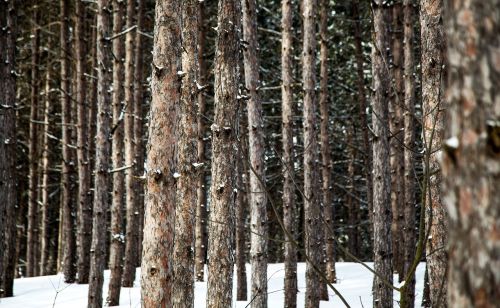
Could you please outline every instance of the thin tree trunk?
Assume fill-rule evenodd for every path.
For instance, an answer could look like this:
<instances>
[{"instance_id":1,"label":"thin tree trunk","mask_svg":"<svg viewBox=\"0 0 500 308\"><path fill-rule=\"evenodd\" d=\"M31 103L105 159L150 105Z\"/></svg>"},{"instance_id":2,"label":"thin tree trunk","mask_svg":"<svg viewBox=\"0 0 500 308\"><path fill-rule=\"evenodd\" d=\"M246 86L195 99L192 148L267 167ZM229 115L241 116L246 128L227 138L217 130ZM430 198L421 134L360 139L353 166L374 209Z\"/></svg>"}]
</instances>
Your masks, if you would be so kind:
<instances>
[{"instance_id":1,"label":"thin tree trunk","mask_svg":"<svg viewBox=\"0 0 500 308\"><path fill-rule=\"evenodd\" d=\"M245 254L246 250L246 226L245 228L248 205L248 182L247 178L248 172L246 172L245 164L243 163L247 156L248 150L247 152L248 141L247 137L244 135L239 137L239 143L237 167L237 182L236 217L236 251L235 255L236 259L237 293L236 297L237 301L246 301L248 292L246 268L246 258ZM243 122L241 112L240 114L240 125Z\"/></svg>"},{"instance_id":2,"label":"thin tree trunk","mask_svg":"<svg viewBox=\"0 0 500 308\"><path fill-rule=\"evenodd\" d=\"M173 256L173 274L172 301L173 307L182 308L194 307L194 246L195 232L194 228L197 197L196 185L200 168L197 162L197 133L196 117L198 70L198 11L199 5L197 0L184 0L181 5L182 23L182 61L181 92L176 140L178 148L178 160L177 171L180 176L177 180L177 190L175 210L175 236Z\"/></svg>"},{"instance_id":3,"label":"thin tree trunk","mask_svg":"<svg viewBox=\"0 0 500 308\"><path fill-rule=\"evenodd\" d=\"M139 243L137 242L138 226L138 211L136 201L136 196L137 190L134 175L134 170L139 162L134 162L135 155L134 128L134 57L135 53L134 44L136 34L131 31L126 34L125 47L125 81L124 92L125 96L124 117L124 144L125 166L132 168L125 170L126 206L126 219L127 223L126 227L125 246L124 264L122 280L122 286L127 287L133 287L133 282L135 278L135 268L138 256L137 252ZM130 29L133 25L134 21L135 7L135 0L127 0L127 6L126 29Z\"/></svg>"},{"instance_id":4,"label":"thin tree trunk","mask_svg":"<svg viewBox=\"0 0 500 308\"><path fill-rule=\"evenodd\" d=\"M91 233L91 211L92 203L90 191L91 181L91 168L89 158L89 110L86 98L85 66L85 54L86 54L84 29L85 17L84 4L80 1L76 1L75 6L76 11L75 30L75 41L76 79L76 85L77 123L77 149L78 171L78 199L77 244L77 261L78 283L88 283L88 277L89 257Z\"/></svg>"},{"instance_id":5,"label":"thin tree trunk","mask_svg":"<svg viewBox=\"0 0 500 308\"><path fill-rule=\"evenodd\" d=\"M336 282L335 260L334 241L334 234L330 231L333 230L334 215L334 211L332 199L331 174L332 163L330 153L328 125L329 127L328 76L328 14L329 6L327 0L321 0L320 17L320 96L319 100L320 108L320 121L321 119L320 130L321 156L322 162L321 174L322 180L322 202L325 221L328 226L324 227L325 233L326 255L326 275L329 282ZM328 301L328 294L326 291L326 298L321 298Z\"/></svg>"},{"instance_id":6,"label":"thin tree trunk","mask_svg":"<svg viewBox=\"0 0 500 308\"><path fill-rule=\"evenodd\" d=\"M422 85L423 129L424 142L426 149L426 153L429 153L429 167L425 173L429 175L426 195L426 225L431 226L426 248L427 254L426 260L428 269L430 299L430 306L435 307L446 307L448 255L445 248L448 240L448 224L445 209L441 200L441 175L438 157L442 142L444 125L443 121L444 68L445 36L442 23L443 13L443 0L422 0L420 7L421 41Z\"/></svg>"},{"instance_id":7,"label":"thin tree trunk","mask_svg":"<svg viewBox=\"0 0 500 308\"><path fill-rule=\"evenodd\" d=\"M282 20L281 18L282 32L281 61L282 69L282 87L281 91L282 99L282 118L283 172L283 222L286 229L292 236L296 237L297 228L295 222L297 215L297 210L295 204L295 195L293 149L293 94L292 90L293 76L292 51L293 41L292 25L293 11L291 0L282 0ZM285 266L284 289L285 297L284 308L295 308L297 304L297 252L296 248L290 241L286 241L284 245L284 260Z\"/></svg>"},{"instance_id":8,"label":"thin tree trunk","mask_svg":"<svg viewBox=\"0 0 500 308\"><path fill-rule=\"evenodd\" d=\"M239 0L220 0L218 10L218 14L215 62L214 68L215 78L214 86L215 92L215 107L214 122L211 127L212 133L212 171L211 204L208 247L208 257L210 261L208 267L207 308L223 308L232 306L233 267L234 263L233 250L234 226L235 214L234 210L235 200L236 176L235 172L236 166L238 119L238 83L240 39L238 32L240 25L241 9ZM225 224L220 224L221 220Z\"/></svg>"},{"instance_id":9,"label":"thin tree trunk","mask_svg":"<svg viewBox=\"0 0 500 308\"><path fill-rule=\"evenodd\" d=\"M110 94L111 80L109 72L112 66L111 57L111 53L109 37L110 31L111 12L110 1L106 0L98 0L96 49L97 51L97 108L97 121L96 144L94 192L93 221L89 285L88 302L88 307L102 307L103 303L102 293L103 281L104 280L103 273L105 267L106 257L106 252L107 220L109 205L109 188L110 146L109 138L110 131L111 99Z\"/></svg>"},{"instance_id":10,"label":"thin tree trunk","mask_svg":"<svg viewBox=\"0 0 500 308\"><path fill-rule=\"evenodd\" d=\"M390 189L389 136L389 120L388 116L389 110L388 106L390 89L390 83L388 63L389 58L388 54L389 46L388 19L391 7L382 0L373 0L372 5L374 24L374 45L372 49L373 88L372 103L374 116L372 121L374 135L373 146L373 185L373 222L374 254L374 270L380 274L374 277L373 288L373 307L393 307L393 290L381 281L384 280L392 285L393 276L391 237L391 226Z\"/></svg>"},{"instance_id":11,"label":"thin tree trunk","mask_svg":"<svg viewBox=\"0 0 500 308\"><path fill-rule=\"evenodd\" d=\"M445 8L445 19L447 38L448 81L447 96L448 106L446 115L447 119L442 167L444 183L443 190L443 200L448 210L449 224L449 254L450 260L448 286L448 303L450 307L496 307L500 301L500 288L498 254L500 247L500 195L497 190L500 185L500 90L497 83L500 79L500 54L498 49L500 28L499 0L484 1L474 0L472 1L447 1Z\"/></svg>"},{"instance_id":12,"label":"thin tree trunk","mask_svg":"<svg viewBox=\"0 0 500 308\"><path fill-rule=\"evenodd\" d=\"M198 176L197 191L196 226L195 233L195 273L197 281L204 281L204 270L206 250L206 228L207 224L206 219L207 215L206 202L205 169L204 165ZM198 83L205 87L207 71L204 55L205 49L206 24L205 15L205 9L204 2L200 2L198 12L199 16L198 39L198 58L199 72ZM198 163L206 164L205 149L205 141L206 127L205 123L206 103L205 93L201 90L198 94L198 113L197 117L198 139L197 147L198 159Z\"/></svg>"},{"instance_id":13,"label":"thin tree trunk","mask_svg":"<svg viewBox=\"0 0 500 308\"><path fill-rule=\"evenodd\" d=\"M0 249L3 253L0 257L0 297L8 297L13 296L13 282L15 268L11 267L16 255L16 214L15 205L17 204L16 185L16 148L17 144L16 137L16 112L15 108L16 98L16 75L14 74L16 62L17 10L16 1L11 0L0 3L0 45L0 74L2 77L0 81L0 158L0 202Z\"/></svg>"},{"instance_id":14,"label":"thin tree trunk","mask_svg":"<svg viewBox=\"0 0 500 308\"><path fill-rule=\"evenodd\" d=\"M141 291L143 307L172 307L172 300L171 296L173 275L172 266L172 261L174 241L174 220L175 212L177 179L180 175L176 159L177 153L176 140L177 116L179 105L181 101L181 54L182 50L181 41L181 3L174 0L162 0L156 2L153 56L153 69L151 85L152 93L147 160L147 190L145 198L145 210L144 233L141 275Z\"/></svg>"},{"instance_id":15,"label":"thin tree trunk","mask_svg":"<svg viewBox=\"0 0 500 308\"><path fill-rule=\"evenodd\" d=\"M245 87L250 97L247 103L249 154L249 158L252 169L250 173L250 190L249 195L251 243L250 253L251 269L251 307L256 308L267 307L267 260L268 246L267 239L268 235L266 200L265 189L261 184L265 181L264 160L264 138L263 133L264 127L262 111L262 106L257 89L259 82L259 64L257 52L258 48L257 33L256 0L242 0L243 22L243 38L247 45L244 50Z\"/></svg>"},{"instance_id":16,"label":"thin tree trunk","mask_svg":"<svg viewBox=\"0 0 500 308\"><path fill-rule=\"evenodd\" d=\"M360 245L358 229L357 225L359 222L359 209L358 205L353 196L355 196L354 190L354 186L356 150L353 146L353 138L356 134L354 125L347 131L348 156L347 175L348 193L346 197L346 201L348 209L348 221L349 227L348 231L349 243L349 252L356 256L359 256L360 250Z\"/></svg>"},{"instance_id":17,"label":"thin tree trunk","mask_svg":"<svg viewBox=\"0 0 500 308\"><path fill-rule=\"evenodd\" d=\"M113 183L111 213L111 229L109 265L110 271L110 276L108 296L106 302L110 306L115 306L119 305L121 283L123 268L122 264L123 258L124 241L122 228L123 218L124 184L124 175L122 171L113 172L112 179ZM124 79L124 65L123 61L124 53L124 43L121 37L117 37L112 42L113 56L112 109L113 118L112 137L112 168L115 169L122 167L124 163L124 134L122 114L123 107L122 102L124 98L124 89L123 85ZM120 33L123 29L124 22L123 17L125 10L125 2L120 0L113 0L113 35Z\"/></svg>"}]
</instances>

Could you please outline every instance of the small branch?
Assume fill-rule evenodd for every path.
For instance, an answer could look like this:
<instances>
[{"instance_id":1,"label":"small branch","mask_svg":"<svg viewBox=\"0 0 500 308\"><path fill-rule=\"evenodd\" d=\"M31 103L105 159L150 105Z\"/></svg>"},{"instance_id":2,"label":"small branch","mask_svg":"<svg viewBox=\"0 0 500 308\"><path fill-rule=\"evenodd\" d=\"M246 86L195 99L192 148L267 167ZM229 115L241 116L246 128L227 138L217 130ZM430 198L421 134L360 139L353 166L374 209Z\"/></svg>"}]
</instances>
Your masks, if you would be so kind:
<instances>
[{"instance_id":1,"label":"small branch","mask_svg":"<svg viewBox=\"0 0 500 308\"><path fill-rule=\"evenodd\" d=\"M133 163L132 165L128 165L124 166L109 170L108 173L112 174L113 173L118 172L129 169L133 167Z\"/></svg>"},{"instance_id":2,"label":"small branch","mask_svg":"<svg viewBox=\"0 0 500 308\"><path fill-rule=\"evenodd\" d=\"M111 41L124 35L134 30L139 26L135 25L131 27L122 31L122 32L116 34L110 37L106 38L107 41Z\"/></svg>"}]
</instances>

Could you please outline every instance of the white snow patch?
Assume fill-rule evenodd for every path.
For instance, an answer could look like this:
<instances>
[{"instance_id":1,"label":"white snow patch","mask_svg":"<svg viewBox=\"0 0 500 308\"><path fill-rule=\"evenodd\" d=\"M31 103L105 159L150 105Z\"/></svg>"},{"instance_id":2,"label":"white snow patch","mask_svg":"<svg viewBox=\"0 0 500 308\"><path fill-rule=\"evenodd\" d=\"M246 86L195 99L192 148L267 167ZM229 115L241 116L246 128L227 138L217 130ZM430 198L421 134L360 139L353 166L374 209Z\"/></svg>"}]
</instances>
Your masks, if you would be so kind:
<instances>
[{"instance_id":1,"label":"white snow patch","mask_svg":"<svg viewBox=\"0 0 500 308\"><path fill-rule=\"evenodd\" d=\"M455 136L453 136L445 141L446 146L452 149L458 149L459 145L459 139Z\"/></svg>"},{"instance_id":2,"label":"white snow patch","mask_svg":"<svg viewBox=\"0 0 500 308\"><path fill-rule=\"evenodd\" d=\"M176 179L180 177L181 176L180 173L176 172L173 174L174 179L175 178Z\"/></svg>"}]
</instances>

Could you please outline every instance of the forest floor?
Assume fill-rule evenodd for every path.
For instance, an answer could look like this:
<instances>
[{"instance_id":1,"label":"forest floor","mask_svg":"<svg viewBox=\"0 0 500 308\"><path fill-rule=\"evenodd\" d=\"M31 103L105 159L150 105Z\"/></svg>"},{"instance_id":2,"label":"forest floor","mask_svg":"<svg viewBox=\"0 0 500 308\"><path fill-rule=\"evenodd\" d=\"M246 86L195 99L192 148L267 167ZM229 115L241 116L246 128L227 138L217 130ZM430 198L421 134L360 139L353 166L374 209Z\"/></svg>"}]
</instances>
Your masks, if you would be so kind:
<instances>
[{"instance_id":1,"label":"forest floor","mask_svg":"<svg viewBox=\"0 0 500 308\"><path fill-rule=\"evenodd\" d=\"M14 289L15 297L0 299L0 308L37 308L41 307L72 308L86 307L88 285L67 284L63 283L63 275L16 279ZM372 306L372 299L371 292L373 275L360 264L343 262L338 262L336 266L338 278L338 283L334 285L345 298L351 307L367 308ZM268 307L273 308L283 307L283 286L284 264L270 264L268 268ZM140 307L140 294L139 279L136 279L134 288L122 288L119 307ZM305 263L298 263L298 284L299 288L298 299L298 307L304 307L305 287ZM425 263L420 263L416 272L417 281L416 290L416 307L420 307L422 298ZM207 286L206 282L197 282L195 289L195 307L205 307L205 299ZM321 301L321 307L343 307L342 301L329 289L330 301ZM109 271L105 271L104 296L108 293ZM233 307L246 307L249 302L237 301ZM250 291L250 266L247 264L248 287ZM394 292L395 299L399 298L399 293ZM137 269L137 277L140 277L140 269ZM399 307L396 302L393 307ZM372 267L373 263L366 263Z\"/></svg>"}]
</instances>

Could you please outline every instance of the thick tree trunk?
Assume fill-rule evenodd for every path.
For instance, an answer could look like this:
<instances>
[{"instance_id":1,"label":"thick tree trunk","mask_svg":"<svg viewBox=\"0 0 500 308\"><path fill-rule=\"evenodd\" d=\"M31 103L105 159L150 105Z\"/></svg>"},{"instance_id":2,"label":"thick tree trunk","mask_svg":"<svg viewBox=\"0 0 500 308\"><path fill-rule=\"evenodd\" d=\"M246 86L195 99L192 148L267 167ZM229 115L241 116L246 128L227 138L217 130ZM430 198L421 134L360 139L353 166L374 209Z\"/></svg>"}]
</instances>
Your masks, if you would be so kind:
<instances>
[{"instance_id":1,"label":"thick tree trunk","mask_svg":"<svg viewBox=\"0 0 500 308\"><path fill-rule=\"evenodd\" d=\"M121 281L123 269L122 265L124 244L122 225L123 221L124 182L124 175L123 171L119 171L112 174L113 188L112 193L111 216L111 231L109 259L110 276L108 296L106 302L110 306L115 306L119 305L120 292L121 288ZM123 166L124 162L124 149L122 109L123 109L122 102L124 98L124 89L123 85L124 79L124 65L123 61L124 53L124 43L121 36L116 38L112 42L113 56L112 109L113 128L112 129L112 168L117 169ZM123 16L125 12L125 2L120 0L113 0L113 35L119 34L123 29Z\"/></svg>"},{"instance_id":2,"label":"thick tree trunk","mask_svg":"<svg viewBox=\"0 0 500 308\"><path fill-rule=\"evenodd\" d=\"M103 275L106 259L106 245L107 229L106 231L109 205L109 191L110 143L109 139L110 135L110 131L111 99L110 94L111 80L109 70L112 67L110 43L109 39L110 35L111 8L109 0L98 0L96 49L97 53L98 74L97 79L97 121L96 144L94 192L93 221L91 253L91 261L89 285L88 302L89 307L102 307L103 301L102 297Z\"/></svg>"},{"instance_id":3,"label":"thick tree trunk","mask_svg":"<svg viewBox=\"0 0 500 308\"><path fill-rule=\"evenodd\" d=\"M209 229L208 252L209 263L208 268L207 308L223 308L232 306L233 267L234 263L233 250L234 226L235 215L234 208L236 195L234 191L236 187L236 167L238 116L238 107L239 61L240 43L239 30L241 13L240 0L220 0L218 10L217 35L214 71L215 75L215 107L214 122L211 127L212 133L212 170L211 205Z\"/></svg>"},{"instance_id":4,"label":"thick tree trunk","mask_svg":"<svg viewBox=\"0 0 500 308\"><path fill-rule=\"evenodd\" d=\"M322 225L319 200L318 187L318 167L316 117L317 101L315 93L316 82L315 57L317 41L316 40L315 22L316 14L316 0L304 0L302 4L303 16L303 28L302 73L304 93L303 123L304 145L304 209L305 231L305 251L308 256L310 261L306 264L306 290L305 307L310 308L319 307L320 294L320 279L318 275L314 270L314 266L320 267L323 257L323 253L321 227Z\"/></svg>"},{"instance_id":5,"label":"thick tree trunk","mask_svg":"<svg viewBox=\"0 0 500 308\"><path fill-rule=\"evenodd\" d=\"M282 126L283 164L283 224L287 231L295 238L296 236L296 223L297 211L295 203L295 192L293 150L293 94L292 90L293 76L292 49L293 44L292 21L292 15L293 9L291 0L282 0L282 17L281 21L282 31L281 59L282 71L282 87L281 91L282 99ZM290 241L286 241L284 245L284 259L285 267L284 290L285 295L284 307L289 308L296 308L297 300L297 249Z\"/></svg>"},{"instance_id":6,"label":"thick tree trunk","mask_svg":"<svg viewBox=\"0 0 500 308\"><path fill-rule=\"evenodd\" d=\"M449 215L449 255L450 259L448 289L448 303L450 307L496 307L500 301L500 288L498 256L500 249L500 195L497 190L500 185L500 90L497 83L500 79L500 68L499 37L500 29L499 0L484 1L480 0L471 1L447 1L445 20L447 31L448 88L446 92L449 106L447 110L447 122L443 152L442 172L444 180L443 197Z\"/></svg>"},{"instance_id":7,"label":"thick tree trunk","mask_svg":"<svg viewBox=\"0 0 500 308\"><path fill-rule=\"evenodd\" d=\"M244 161L247 157L247 139L245 135L239 137L239 143L237 167L237 187L236 212L236 240L235 238L236 250L235 254L236 260L237 292L236 299L239 301L246 301L248 292L247 285L246 262L246 226L245 228L248 205L248 181L246 177L248 173L245 167ZM242 116L240 112L240 125L246 121L241 120Z\"/></svg>"},{"instance_id":8,"label":"thick tree trunk","mask_svg":"<svg viewBox=\"0 0 500 308\"><path fill-rule=\"evenodd\" d=\"M415 157L414 153L417 149L415 142L415 127L414 123L415 111L415 91L414 46L413 42L414 38L413 29L414 15L413 1L409 0L404 0L404 90L404 189L404 221L403 236L404 240L403 271L405 278L402 306L409 308L413 308L415 301L415 277L414 273L408 278L416 254L416 250L415 209L416 205L415 188L416 184L415 173Z\"/></svg>"},{"instance_id":9,"label":"thick tree trunk","mask_svg":"<svg viewBox=\"0 0 500 308\"><path fill-rule=\"evenodd\" d=\"M373 0L372 5L374 24L374 39L372 51L373 91L372 97L373 117L373 130L374 134L373 147L373 213L374 262L374 269L381 276L375 275L373 285L373 307L393 307L393 290L382 281L382 279L392 285L393 277L391 234L391 224L392 218L390 204L390 190L389 135L389 120L388 116L389 110L388 106L390 89L390 79L387 65L389 58L388 54L389 46L388 19L391 7L382 0Z\"/></svg>"},{"instance_id":10,"label":"thick tree trunk","mask_svg":"<svg viewBox=\"0 0 500 308\"><path fill-rule=\"evenodd\" d=\"M205 169L206 158L205 155L205 138L206 130L205 126L206 101L204 91L198 92L198 113L197 118L198 140L197 146L198 162L204 164L198 176L197 191L196 225L195 234L195 273L197 281L204 281L204 270L206 250L206 228L207 224L206 219L207 215L206 202ZM199 16L198 37L198 58L199 72L198 83L205 87L207 70L204 56L205 46L206 27L204 2L200 2L198 12Z\"/></svg>"},{"instance_id":11,"label":"thick tree trunk","mask_svg":"<svg viewBox=\"0 0 500 308\"><path fill-rule=\"evenodd\" d=\"M177 149L176 144L177 112L181 99L181 80L183 74L181 68L181 3L173 0L156 1L153 58L153 69L151 85L152 93L147 160L147 190L145 198L145 212L143 249L141 275L142 299L143 307L172 307L171 297L173 276L172 263L174 240L174 218L175 214L177 178L182 176L177 168Z\"/></svg>"},{"instance_id":12,"label":"thick tree trunk","mask_svg":"<svg viewBox=\"0 0 500 308\"><path fill-rule=\"evenodd\" d=\"M176 140L178 149L178 157L177 172L180 176L177 180L177 190L175 210L175 237L173 257L173 274L172 301L173 307L182 308L194 307L194 263L195 215L197 200L197 192L194 188L197 183L200 166L197 161L197 136L196 113L197 109L198 55L197 45L198 33L198 9L199 5L197 0L184 0L181 5L182 23L182 61L181 92Z\"/></svg>"},{"instance_id":13,"label":"thick tree trunk","mask_svg":"<svg viewBox=\"0 0 500 308\"><path fill-rule=\"evenodd\" d=\"M15 109L16 97L16 75L14 74L16 62L17 10L15 0L0 2L0 48L0 74L2 77L0 81L0 158L0 202L0 251L2 251L2 255L0 255L0 297L6 297L13 296L13 281L15 269L12 266L12 260L15 259L16 251L16 206L17 202L16 189L16 172L15 168L16 158L16 113Z\"/></svg>"},{"instance_id":14,"label":"thick tree trunk","mask_svg":"<svg viewBox=\"0 0 500 308\"><path fill-rule=\"evenodd\" d=\"M397 2L393 4L392 17L392 41L391 45L392 49L392 70L391 97L389 109L390 121L390 131L392 136L390 140L391 154L390 158L391 170L391 208L393 213L392 218L392 240L394 268L399 275L399 280L402 281L404 274L403 266L404 262L403 258L404 248L403 232L404 224L404 137L404 122L403 115L405 94L404 90L403 77L404 52L403 47L404 38L403 31L403 21L404 17L401 2Z\"/></svg>"},{"instance_id":15,"label":"thick tree trunk","mask_svg":"<svg viewBox=\"0 0 500 308\"><path fill-rule=\"evenodd\" d=\"M428 237L426 250L427 254L426 258L429 278L430 303L431 307L446 307L448 255L445 248L447 243L448 233L448 224L445 209L441 200L441 175L438 157L442 142L444 125L443 121L444 69L445 36L442 23L443 13L443 0L422 0L420 8L421 40L422 86L423 128L423 136L429 163L425 173L428 177L426 196L426 225L430 227L430 233Z\"/></svg>"},{"instance_id":16,"label":"thick tree trunk","mask_svg":"<svg viewBox=\"0 0 500 308\"><path fill-rule=\"evenodd\" d=\"M124 97L125 101L123 122L124 128L124 146L125 166L130 169L125 169L125 184L126 224L125 249L122 283L122 287L132 287L135 276L135 268L137 263L138 253L138 233L139 219L136 196L137 190L134 175L134 170L139 162L134 162L135 155L134 124L134 57L135 53L134 44L136 33L131 31L126 34L125 41L125 61L124 66L125 72ZM127 0L126 15L126 29L130 29L134 25L135 4L135 0Z\"/></svg>"},{"instance_id":17,"label":"thick tree trunk","mask_svg":"<svg viewBox=\"0 0 500 308\"><path fill-rule=\"evenodd\" d=\"M267 240L268 234L265 186L261 185L265 182L264 159L264 138L263 134L264 126L262 111L262 106L257 89L259 82L259 71L257 31L256 0L242 0L243 20L243 38L247 45L244 50L245 87L250 98L247 103L248 127L248 138L249 144L248 151L251 168L249 180L250 184L249 200L250 214L250 239L251 245L250 252L251 274L251 308L267 307L267 259L268 245Z\"/></svg>"}]
</instances>

